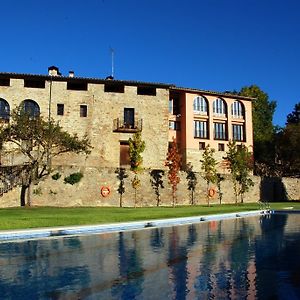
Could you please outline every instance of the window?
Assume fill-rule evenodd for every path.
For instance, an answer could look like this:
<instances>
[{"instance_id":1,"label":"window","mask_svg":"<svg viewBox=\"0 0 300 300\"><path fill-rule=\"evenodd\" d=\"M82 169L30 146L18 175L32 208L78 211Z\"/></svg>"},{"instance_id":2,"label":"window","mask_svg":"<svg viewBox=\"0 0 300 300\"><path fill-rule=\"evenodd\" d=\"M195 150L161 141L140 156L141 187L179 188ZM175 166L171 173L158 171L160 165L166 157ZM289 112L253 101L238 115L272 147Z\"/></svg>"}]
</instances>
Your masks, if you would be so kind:
<instances>
[{"instance_id":1,"label":"window","mask_svg":"<svg viewBox=\"0 0 300 300\"><path fill-rule=\"evenodd\" d=\"M232 132L233 136L232 137L234 141L244 141L244 127L243 125L239 125L233 124L232 127Z\"/></svg>"},{"instance_id":2,"label":"window","mask_svg":"<svg viewBox=\"0 0 300 300\"><path fill-rule=\"evenodd\" d=\"M63 116L64 114L64 104L57 104L57 115Z\"/></svg>"},{"instance_id":3,"label":"window","mask_svg":"<svg viewBox=\"0 0 300 300\"><path fill-rule=\"evenodd\" d=\"M80 105L80 117L87 117L87 105Z\"/></svg>"},{"instance_id":4,"label":"window","mask_svg":"<svg viewBox=\"0 0 300 300\"><path fill-rule=\"evenodd\" d=\"M207 121L194 121L194 137L197 138L204 138L204 139L208 138L208 126Z\"/></svg>"},{"instance_id":5,"label":"window","mask_svg":"<svg viewBox=\"0 0 300 300\"><path fill-rule=\"evenodd\" d=\"M169 129L172 130L180 130L180 122L174 121L169 121Z\"/></svg>"},{"instance_id":6,"label":"window","mask_svg":"<svg viewBox=\"0 0 300 300\"><path fill-rule=\"evenodd\" d=\"M148 87L142 86L138 86L137 89L137 94L139 95L143 95L156 96L156 88L154 87Z\"/></svg>"},{"instance_id":7,"label":"window","mask_svg":"<svg viewBox=\"0 0 300 300\"><path fill-rule=\"evenodd\" d=\"M116 84L108 83L106 85L105 83L104 90L105 92L116 93L124 93L124 85L122 84L114 83Z\"/></svg>"},{"instance_id":8,"label":"window","mask_svg":"<svg viewBox=\"0 0 300 300\"><path fill-rule=\"evenodd\" d=\"M129 147L129 145L127 141L121 141L120 144L120 166L126 166L130 165Z\"/></svg>"},{"instance_id":9,"label":"window","mask_svg":"<svg viewBox=\"0 0 300 300\"><path fill-rule=\"evenodd\" d=\"M0 86L10 86L10 78L0 78Z\"/></svg>"},{"instance_id":10,"label":"window","mask_svg":"<svg viewBox=\"0 0 300 300\"><path fill-rule=\"evenodd\" d=\"M205 142L199 142L199 150L205 150Z\"/></svg>"},{"instance_id":11,"label":"window","mask_svg":"<svg viewBox=\"0 0 300 300\"><path fill-rule=\"evenodd\" d=\"M134 108L124 108L124 126L127 128L134 128L135 123L134 116Z\"/></svg>"},{"instance_id":12,"label":"window","mask_svg":"<svg viewBox=\"0 0 300 300\"><path fill-rule=\"evenodd\" d=\"M10 107L7 101L3 99L0 98L0 120L5 121L3 122L7 122L9 121L10 113Z\"/></svg>"},{"instance_id":13,"label":"window","mask_svg":"<svg viewBox=\"0 0 300 300\"><path fill-rule=\"evenodd\" d=\"M36 117L40 115L40 110L39 106L35 101L30 99L27 99L22 102L24 112L28 114L28 115L32 117Z\"/></svg>"},{"instance_id":14,"label":"window","mask_svg":"<svg viewBox=\"0 0 300 300\"><path fill-rule=\"evenodd\" d=\"M224 100L219 98L217 98L213 103L213 111L214 115L219 116L225 117L226 115L226 104Z\"/></svg>"},{"instance_id":15,"label":"window","mask_svg":"<svg viewBox=\"0 0 300 300\"><path fill-rule=\"evenodd\" d=\"M244 117L244 113L243 104L239 101L234 101L236 102L232 103L231 108L231 113L234 118L242 118Z\"/></svg>"},{"instance_id":16,"label":"window","mask_svg":"<svg viewBox=\"0 0 300 300\"><path fill-rule=\"evenodd\" d=\"M199 96L194 99L193 106L194 113L197 114L207 115L208 109L207 101L204 97L200 96Z\"/></svg>"},{"instance_id":17,"label":"window","mask_svg":"<svg viewBox=\"0 0 300 300\"><path fill-rule=\"evenodd\" d=\"M76 82L70 81L72 82L67 82L67 90L75 90L79 91L81 90L86 91L88 90L88 86L87 82Z\"/></svg>"},{"instance_id":18,"label":"window","mask_svg":"<svg viewBox=\"0 0 300 300\"><path fill-rule=\"evenodd\" d=\"M225 151L225 145L223 143L219 143L218 146L218 151Z\"/></svg>"},{"instance_id":19,"label":"window","mask_svg":"<svg viewBox=\"0 0 300 300\"><path fill-rule=\"evenodd\" d=\"M45 80L37 79L24 79L24 87L35 88L45 88Z\"/></svg>"},{"instance_id":20,"label":"window","mask_svg":"<svg viewBox=\"0 0 300 300\"><path fill-rule=\"evenodd\" d=\"M214 139L219 140L226 140L226 124L224 123L214 123Z\"/></svg>"},{"instance_id":21,"label":"window","mask_svg":"<svg viewBox=\"0 0 300 300\"><path fill-rule=\"evenodd\" d=\"M176 95L171 95L171 98L169 100L169 113L173 115L178 115L179 117L180 113L180 100L179 95L175 94Z\"/></svg>"}]
</instances>

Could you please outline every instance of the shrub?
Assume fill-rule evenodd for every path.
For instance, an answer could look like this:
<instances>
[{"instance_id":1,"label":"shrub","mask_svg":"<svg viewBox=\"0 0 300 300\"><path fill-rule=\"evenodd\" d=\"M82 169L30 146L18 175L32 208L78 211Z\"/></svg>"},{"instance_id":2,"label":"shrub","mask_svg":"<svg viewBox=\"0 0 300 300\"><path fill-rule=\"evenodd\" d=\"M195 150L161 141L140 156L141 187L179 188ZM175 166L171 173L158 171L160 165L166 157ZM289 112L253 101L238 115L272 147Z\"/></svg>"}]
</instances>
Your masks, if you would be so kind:
<instances>
[{"instance_id":1,"label":"shrub","mask_svg":"<svg viewBox=\"0 0 300 300\"><path fill-rule=\"evenodd\" d=\"M83 176L84 175L80 172L76 172L78 173L73 173L68 176L64 178L64 182L69 184L73 185L79 182L80 182L80 181Z\"/></svg>"},{"instance_id":2,"label":"shrub","mask_svg":"<svg viewBox=\"0 0 300 300\"><path fill-rule=\"evenodd\" d=\"M61 176L61 174L57 172L57 174L56 172L53 176L52 174L52 179L54 180L58 180Z\"/></svg>"}]
</instances>

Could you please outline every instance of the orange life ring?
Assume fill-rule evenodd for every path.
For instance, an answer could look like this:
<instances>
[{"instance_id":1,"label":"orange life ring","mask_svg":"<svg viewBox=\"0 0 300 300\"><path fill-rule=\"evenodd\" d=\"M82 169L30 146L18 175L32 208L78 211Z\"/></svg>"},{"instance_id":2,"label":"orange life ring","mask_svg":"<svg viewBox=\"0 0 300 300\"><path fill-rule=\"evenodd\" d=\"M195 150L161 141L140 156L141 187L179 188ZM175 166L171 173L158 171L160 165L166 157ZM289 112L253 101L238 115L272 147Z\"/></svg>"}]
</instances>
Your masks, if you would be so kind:
<instances>
[{"instance_id":1,"label":"orange life ring","mask_svg":"<svg viewBox=\"0 0 300 300\"><path fill-rule=\"evenodd\" d=\"M210 188L208 191L209 198L210 196L211 198L215 196L216 192L217 191L213 188Z\"/></svg>"},{"instance_id":2,"label":"orange life ring","mask_svg":"<svg viewBox=\"0 0 300 300\"><path fill-rule=\"evenodd\" d=\"M101 189L101 195L104 197L110 196L109 195L111 191L109 186L102 186Z\"/></svg>"}]
</instances>

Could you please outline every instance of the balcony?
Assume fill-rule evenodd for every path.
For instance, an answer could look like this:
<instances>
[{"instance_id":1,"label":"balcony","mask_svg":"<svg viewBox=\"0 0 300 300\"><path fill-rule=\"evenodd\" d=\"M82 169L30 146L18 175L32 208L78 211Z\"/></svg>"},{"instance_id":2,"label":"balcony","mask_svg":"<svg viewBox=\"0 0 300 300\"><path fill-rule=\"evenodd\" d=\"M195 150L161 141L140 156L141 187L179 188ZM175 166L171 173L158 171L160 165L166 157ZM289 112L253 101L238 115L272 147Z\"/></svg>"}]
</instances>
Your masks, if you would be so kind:
<instances>
[{"instance_id":1,"label":"balcony","mask_svg":"<svg viewBox=\"0 0 300 300\"><path fill-rule=\"evenodd\" d=\"M133 133L142 131L142 127L143 121L142 119L136 120L133 122L126 122L122 119L120 118L116 118L118 119L114 119L113 124L113 132Z\"/></svg>"}]
</instances>

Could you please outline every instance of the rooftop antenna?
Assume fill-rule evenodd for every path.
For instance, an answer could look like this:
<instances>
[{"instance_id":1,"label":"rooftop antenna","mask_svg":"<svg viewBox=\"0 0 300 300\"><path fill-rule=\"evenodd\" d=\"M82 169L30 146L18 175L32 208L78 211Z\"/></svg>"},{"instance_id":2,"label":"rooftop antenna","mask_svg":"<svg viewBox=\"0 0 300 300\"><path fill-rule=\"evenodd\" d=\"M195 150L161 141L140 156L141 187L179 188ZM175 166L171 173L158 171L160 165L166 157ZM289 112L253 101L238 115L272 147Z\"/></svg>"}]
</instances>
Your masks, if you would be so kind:
<instances>
[{"instance_id":1,"label":"rooftop antenna","mask_svg":"<svg viewBox=\"0 0 300 300\"><path fill-rule=\"evenodd\" d=\"M114 49L110 47L111 57L111 77L114 78Z\"/></svg>"}]
</instances>

